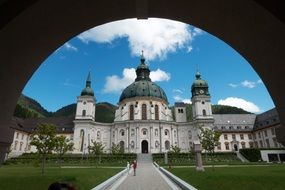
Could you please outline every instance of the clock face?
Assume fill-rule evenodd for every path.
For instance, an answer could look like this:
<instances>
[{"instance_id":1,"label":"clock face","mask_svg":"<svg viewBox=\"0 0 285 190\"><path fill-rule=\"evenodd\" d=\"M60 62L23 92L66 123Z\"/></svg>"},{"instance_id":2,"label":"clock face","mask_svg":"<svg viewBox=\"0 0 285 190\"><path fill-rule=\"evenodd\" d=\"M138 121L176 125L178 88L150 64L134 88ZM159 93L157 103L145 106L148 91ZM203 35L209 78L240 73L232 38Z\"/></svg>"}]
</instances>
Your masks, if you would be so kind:
<instances>
[{"instance_id":1,"label":"clock face","mask_svg":"<svg viewBox=\"0 0 285 190\"><path fill-rule=\"evenodd\" d=\"M205 93L203 92L205 91L201 89L199 92L201 94Z\"/></svg>"}]
</instances>

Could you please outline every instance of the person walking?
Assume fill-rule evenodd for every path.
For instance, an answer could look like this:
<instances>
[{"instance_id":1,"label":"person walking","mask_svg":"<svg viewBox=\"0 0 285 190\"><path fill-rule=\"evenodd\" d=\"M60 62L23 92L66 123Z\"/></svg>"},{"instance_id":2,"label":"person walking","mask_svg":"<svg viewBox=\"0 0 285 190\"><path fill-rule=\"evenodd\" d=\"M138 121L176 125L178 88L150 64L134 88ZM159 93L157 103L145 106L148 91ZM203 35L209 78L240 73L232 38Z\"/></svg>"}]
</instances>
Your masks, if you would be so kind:
<instances>
[{"instance_id":1,"label":"person walking","mask_svg":"<svg viewBox=\"0 0 285 190\"><path fill-rule=\"evenodd\" d=\"M134 176L136 176L136 175L137 161L135 159L132 164L132 165L134 172Z\"/></svg>"},{"instance_id":2,"label":"person walking","mask_svg":"<svg viewBox=\"0 0 285 190\"><path fill-rule=\"evenodd\" d=\"M130 163L128 161L127 164L127 171L129 175L130 166Z\"/></svg>"}]
</instances>

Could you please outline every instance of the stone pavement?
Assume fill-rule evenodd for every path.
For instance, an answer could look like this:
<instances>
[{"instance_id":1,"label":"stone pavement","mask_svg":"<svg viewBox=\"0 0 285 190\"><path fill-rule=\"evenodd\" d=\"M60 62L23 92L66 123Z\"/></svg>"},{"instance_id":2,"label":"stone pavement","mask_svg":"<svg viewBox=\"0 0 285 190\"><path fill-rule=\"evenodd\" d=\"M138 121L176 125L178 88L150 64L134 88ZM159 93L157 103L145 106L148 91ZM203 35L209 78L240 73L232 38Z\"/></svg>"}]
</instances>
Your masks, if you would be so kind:
<instances>
[{"instance_id":1,"label":"stone pavement","mask_svg":"<svg viewBox=\"0 0 285 190\"><path fill-rule=\"evenodd\" d=\"M128 190L126 189L133 190L166 190L179 189L171 182L166 182L166 181L157 170L153 165L151 155L147 154L139 154L138 157L138 165L137 169L136 176L133 176L133 172L131 169L131 171L123 182L118 186L117 190Z\"/></svg>"}]
</instances>

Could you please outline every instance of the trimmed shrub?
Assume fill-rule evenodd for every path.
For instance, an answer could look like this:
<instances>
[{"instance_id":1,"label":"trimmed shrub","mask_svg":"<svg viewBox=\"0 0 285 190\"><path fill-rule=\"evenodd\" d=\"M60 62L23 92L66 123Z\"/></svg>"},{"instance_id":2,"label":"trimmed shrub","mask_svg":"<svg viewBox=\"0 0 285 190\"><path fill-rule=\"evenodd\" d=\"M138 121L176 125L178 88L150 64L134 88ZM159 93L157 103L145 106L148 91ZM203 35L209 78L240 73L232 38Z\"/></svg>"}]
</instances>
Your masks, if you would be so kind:
<instances>
[{"instance_id":1,"label":"trimmed shrub","mask_svg":"<svg viewBox=\"0 0 285 190\"><path fill-rule=\"evenodd\" d=\"M245 158L251 162L256 162L261 160L261 156L260 151L259 149L240 149L239 151Z\"/></svg>"}]
</instances>

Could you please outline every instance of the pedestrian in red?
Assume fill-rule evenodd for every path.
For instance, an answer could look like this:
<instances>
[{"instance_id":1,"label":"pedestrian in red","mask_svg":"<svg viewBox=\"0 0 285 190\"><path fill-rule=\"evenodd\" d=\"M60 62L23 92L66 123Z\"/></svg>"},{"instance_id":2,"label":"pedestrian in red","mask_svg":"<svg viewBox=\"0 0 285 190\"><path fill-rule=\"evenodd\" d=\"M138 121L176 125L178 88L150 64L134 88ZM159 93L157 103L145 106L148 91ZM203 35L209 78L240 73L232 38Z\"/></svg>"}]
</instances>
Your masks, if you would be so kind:
<instances>
[{"instance_id":1,"label":"pedestrian in red","mask_svg":"<svg viewBox=\"0 0 285 190\"><path fill-rule=\"evenodd\" d=\"M137 163L135 159L132 164L134 172L134 176L136 176L136 173Z\"/></svg>"}]
</instances>

